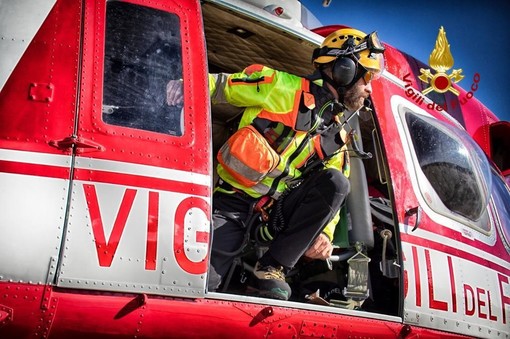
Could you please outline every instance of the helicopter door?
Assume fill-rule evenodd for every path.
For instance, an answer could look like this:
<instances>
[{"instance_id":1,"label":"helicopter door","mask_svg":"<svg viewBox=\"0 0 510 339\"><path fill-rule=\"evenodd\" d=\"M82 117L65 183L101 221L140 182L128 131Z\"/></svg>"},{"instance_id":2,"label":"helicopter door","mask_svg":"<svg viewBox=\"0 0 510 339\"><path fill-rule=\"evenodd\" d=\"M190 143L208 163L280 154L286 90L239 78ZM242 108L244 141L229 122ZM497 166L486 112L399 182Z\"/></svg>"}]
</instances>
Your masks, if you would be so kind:
<instances>
[{"instance_id":1,"label":"helicopter door","mask_svg":"<svg viewBox=\"0 0 510 339\"><path fill-rule=\"evenodd\" d=\"M76 154L69 219L57 285L65 287L138 292L172 295L204 295L210 236L210 202L211 166L209 106L206 81L205 46L197 2L180 3L176 9L166 1L153 1L150 5L113 1L86 1L83 43L82 76L78 130L75 142ZM173 79L183 79L184 106L168 106L166 100L166 84Z\"/></svg>"}]
</instances>

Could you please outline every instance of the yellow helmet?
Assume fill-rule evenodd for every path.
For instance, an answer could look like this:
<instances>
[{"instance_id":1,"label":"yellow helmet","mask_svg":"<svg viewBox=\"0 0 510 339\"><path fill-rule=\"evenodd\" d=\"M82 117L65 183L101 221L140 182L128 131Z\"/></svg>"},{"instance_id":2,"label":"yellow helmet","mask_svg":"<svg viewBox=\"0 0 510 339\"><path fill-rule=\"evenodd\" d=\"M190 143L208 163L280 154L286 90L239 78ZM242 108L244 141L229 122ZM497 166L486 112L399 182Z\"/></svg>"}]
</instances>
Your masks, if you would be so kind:
<instances>
[{"instance_id":1,"label":"yellow helmet","mask_svg":"<svg viewBox=\"0 0 510 339\"><path fill-rule=\"evenodd\" d=\"M384 60L383 56L384 48L382 44L379 40L375 31L368 35L363 32L356 29L348 28L342 28L328 35L324 40L320 48L315 50L312 58L313 62L316 66L329 63L343 56L351 56L368 71L378 75L384 68Z\"/></svg>"}]
</instances>

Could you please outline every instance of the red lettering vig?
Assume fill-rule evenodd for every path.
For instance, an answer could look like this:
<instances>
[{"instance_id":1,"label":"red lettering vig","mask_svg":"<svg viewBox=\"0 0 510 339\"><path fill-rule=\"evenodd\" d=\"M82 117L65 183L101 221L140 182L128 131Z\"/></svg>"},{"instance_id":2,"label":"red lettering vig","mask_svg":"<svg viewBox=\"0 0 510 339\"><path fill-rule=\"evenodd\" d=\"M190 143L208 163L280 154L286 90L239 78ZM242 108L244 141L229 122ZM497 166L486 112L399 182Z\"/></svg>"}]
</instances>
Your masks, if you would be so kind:
<instances>
[{"instance_id":1,"label":"red lettering vig","mask_svg":"<svg viewBox=\"0 0 510 339\"><path fill-rule=\"evenodd\" d=\"M114 224L111 234L107 242L106 241L102 219L100 212L95 185L84 184L84 190L91 220L93 233L96 245L97 254L98 254L99 265L103 267L110 267L116 251L122 234L137 191L133 189L126 189L118 212Z\"/></svg>"}]
</instances>

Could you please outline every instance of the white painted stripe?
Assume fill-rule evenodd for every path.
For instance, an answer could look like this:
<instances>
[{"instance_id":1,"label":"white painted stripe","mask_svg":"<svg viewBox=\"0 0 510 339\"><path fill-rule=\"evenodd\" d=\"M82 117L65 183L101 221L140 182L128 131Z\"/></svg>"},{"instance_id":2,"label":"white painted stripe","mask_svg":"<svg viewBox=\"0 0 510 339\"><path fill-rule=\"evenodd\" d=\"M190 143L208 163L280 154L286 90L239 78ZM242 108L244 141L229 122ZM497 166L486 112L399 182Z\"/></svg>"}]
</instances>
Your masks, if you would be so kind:
<instances>
[{"instance_id":1,"label":"white painted stripe","mask_svg":"<svg viewBox=\"0 0 510 339\"><path fill-rule=\"evenodd\" d=\"M54 166L70 167L71 156L67 155L60 155L44 153L4 149L0 149L0 160L19 162L34 164Z\"/></svg>"},{"instance_id":2,"label":"white painted stripe","mask_svg":"<svg viewBox=\"0 0 510 339\"><path fill-rule=\"evenodd\" d=\"M403 89L405 86L405 85L404 81L391 73L387 70L385 68L381 74L381 76L392 82L398 86L402 87Z\"/></svg>"},{"instance_id":3,"label":"white painted stripe","mask_svg":"<svg viewBox=\"0 0 510 339\"><path fill-rule=\"evenodd\" d=\"M130 163L117 161L77 157L76 160L76 168L88 170L98 170L121 174L138 175L161 179L172 180L202 185L207 186L211 185L211 176L207 175L184 171ZM19 162L42 165L69 167L71 156L14 150L0 149L0 160Z\"/></svg>"},{"instance_id":4,"label":"white painted stripe","mask_svg":"<svg viewBox=\"0 0 510 339\"><path fill-rule=\"evenodd\" d=\"M90 169L106 171L116 173L125 174L146 176L154 178L168 179L185 182L190 182L207 186L211 185L211 176L207 175L190 172L145 165L135 164L131 163L108 160L85 158L76 157L76 168L83 169Z\"/></svg>"},{"instance_id":5,"label":"white painted stripe","mask_svg":"<svg viewBox=\"0 0 510 339\"><path fill-rule=\"evenodd\" d=\"M433 241L450 247L455 248L474 255L487 260L493 263L503 267L510 270L510 263L492 254L477 248L451 238L443 236L439 234L431 232L422 229L418 229L411 235L426 241ZM407 226L403 224L400 224L400 229L404 230Z\"/></svg>"}]
</instances>

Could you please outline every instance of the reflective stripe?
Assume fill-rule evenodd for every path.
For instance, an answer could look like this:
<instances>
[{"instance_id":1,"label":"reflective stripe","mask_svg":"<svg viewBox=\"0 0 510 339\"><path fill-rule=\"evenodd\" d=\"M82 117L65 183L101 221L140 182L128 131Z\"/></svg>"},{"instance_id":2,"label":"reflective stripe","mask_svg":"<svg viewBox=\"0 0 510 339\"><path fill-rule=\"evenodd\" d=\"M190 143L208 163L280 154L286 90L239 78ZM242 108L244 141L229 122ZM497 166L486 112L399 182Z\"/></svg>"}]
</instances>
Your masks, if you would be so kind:
<instances>
[{"instance_id":1,"label":"reflective stripe","mask_svg":"<svg viewBox=\"0 0 510 339\"><path fill-rule=\"evenodd\" d=\"M261 128L260 132L269 143L277 150L280 160L276 168L270 171L262 178L253 172L244 170L247 161L242 165L233 159L232 164L236 171L243 171L251 182L247 184L241 181L232 173L220 163L218 167L218 175L229 184L255 198L269 194L276 198L287 188L286 183L301 176L300 170L316 152L321 150L319 137L315 138L310 135L319 126L323 112L329 107L333 108L331 100L320 108L318 116L309 121L313 126L311 131L304 131L296 127L301 105L311 110L315 105L315 99L309 92L310 82L306 79L260 65L251 65L242 72L230 75L228 83L225 87L225 96L230 103L245 108L239 127L240 129L251 125L255 118L265 119L292 128L292 133L274 124L267 128ZM300 118L300 126L307 121Z\"/></svg>"},{"instance_id":2,"label":"reflective stripe","mask_svg":"<svg viewBox=\"0 0 510 339\"><path fill-rule=\"evenodd\" d=\"M250 188L250 190L259 194L263 196L263 195L267 195L270 189L270 186L268 186L260 182L258 184Z\"/></svg>"},{"instance_id":3,"label":"reflective stripe","mask_svg":"<svg viewBox=\"0 0 510 339\"><path fill-rule=\"evenodd\" d=\"M237 180L219 165L218 169L218 173L222 178L233 186L242 190L251 196L258 197L271 193L272 198L278 198L286 188L286 182L301 176L301 172L299 170L314 153L314 147L312 139L305 141L305 145L301 147L301 149L298 154L295 154L302 143L307 137L306 132L299 132L294 135L294 139L280 155L280 162L275 170L269 172L260 182L258 182L254 185L247 185L241 186L242 183ZM278 177L278 183L274 182ZM282 176L285 172L286 176ZM276 185L273 190L271 188ZM288 161L292 159L290 163Z\"/></svg>"},{"instance_id":4,"label":"reflective stripe","mask_svg":"<svg viewBox=\"0 0 510 339\"><path fill-rule=\"evenodd\" d=\"M245 186L250 187L256 184L261 180L269 173L275 169L280 161L280 157L271 147L267 141L253 126L249 125L240 129L230 137L224 145L219 149L217 160L233 178Z\"/></svg>"},{"instance_id":5,"label":"reflective stripe","mask_svg":"<svg viewBox=\"0 0 510 339\"><path fill-rule=\"evenodd\" d=\"M301 91L296 91L294 96L293 101L292 109L287 112L271 112L264 109L259 112L258 117L266 119L273 121L280 122L289 127L293 128L295 127L300 104L301 98L304 92L300 90Z\"/></svg>"},{"instance_id":6,"label":"reflective stripe","mask_svg":"<svg viewBox=\"0 0 510 339\"><path fill-rule=\"evenodd\" d=\"M275 178L281 175L282 173L278 168L274 170L269 173L268 173L267 177L271 178Z\"/></svg>"},{"instance_id":7,"label":"reflective stripe","mask_svg":"<svg viewBox=\"0 0 510 339\"><path fill-rule=\"evenodd\" d=\"M226 143L221 147L220 152L222 153L222 157L224 162L229 164L229 167L233 170L238 173L242 173L244 177L253 182L259 182L265 175L260 173L245 165L243 161L234 156L230 151L229 143Z\"/></svg>"}]
</instances>

